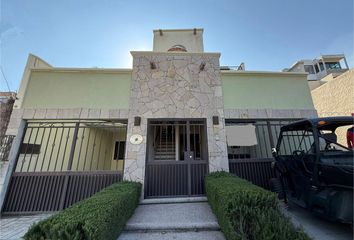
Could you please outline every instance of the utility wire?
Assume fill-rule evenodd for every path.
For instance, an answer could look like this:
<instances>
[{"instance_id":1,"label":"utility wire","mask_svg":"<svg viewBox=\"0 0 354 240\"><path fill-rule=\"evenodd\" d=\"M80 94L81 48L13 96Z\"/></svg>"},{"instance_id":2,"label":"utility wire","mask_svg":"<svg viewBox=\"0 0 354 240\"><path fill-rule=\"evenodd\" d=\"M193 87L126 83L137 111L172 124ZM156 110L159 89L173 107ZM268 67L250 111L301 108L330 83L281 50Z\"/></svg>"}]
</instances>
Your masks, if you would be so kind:
<instances>
[{"instance_id":1,"label":"utility wire","mask_svg":"<svg viewBox=\"0 0 354 240\"><path fill-rule=\"evenodd\" d=\"M2 66L0 66L0 69L3 77L5 81L9 92L11 92L9 84L5 76Z\"/></svg>"}]
</instances>

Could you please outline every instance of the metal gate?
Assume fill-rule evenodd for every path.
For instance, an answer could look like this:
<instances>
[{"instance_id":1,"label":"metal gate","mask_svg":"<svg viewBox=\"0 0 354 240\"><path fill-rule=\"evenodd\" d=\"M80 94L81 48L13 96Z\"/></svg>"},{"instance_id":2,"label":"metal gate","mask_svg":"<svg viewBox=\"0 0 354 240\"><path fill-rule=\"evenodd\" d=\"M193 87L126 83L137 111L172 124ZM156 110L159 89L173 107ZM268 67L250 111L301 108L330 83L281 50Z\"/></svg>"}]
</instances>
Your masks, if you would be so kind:
<instances>
[{"instance_id":1,"label":"metal gate","mask_svg":"<svg viewBox=\"0 0 354 240\"><path fill-rule=\"evenodd\" d=\"M145 198L160 197L193 196L204 195L204 177L208 171L208 157L207 142L206 123L205 119L192 120L149 120L148 131L145 183Z\"/></svg>"},{"instance_id":2,"label":"metal gate","mask_svg":"<svg viewBox=\"0 0 354 240\"><path fill-rule=\"evenodd\" d=\"M269 180L275 176L274 170L271 166L274 160L271 152L271 148L276 146L281 126L288 124L295 120L293 119L228 119L226 121L226 126L235 125L244 125L249 124L254 125L257 140L257 144L253 146L228 146L228 150L229 168L230 172L240 177L248 180L255 184L264 188L269 189Z\"/></svg>"},{"instance_id":3,"label":"metal gate","mask_svg":"<svg viewBox=\"0 0 354 240\"><path fill-rule=\"evenodd\" d=\"M86 121L77 122L69 121L43 122L35 121L27 123L24 136L17 157L16 166L10 180L2 212L8 214L15 214L37 212L58 211L92 195L103 188L115 182L122 180L122 173L124 160L116 157L123 154L119 154L114 146L117 140L126 138L126 122Z\"/></svg>"}]
</instances>

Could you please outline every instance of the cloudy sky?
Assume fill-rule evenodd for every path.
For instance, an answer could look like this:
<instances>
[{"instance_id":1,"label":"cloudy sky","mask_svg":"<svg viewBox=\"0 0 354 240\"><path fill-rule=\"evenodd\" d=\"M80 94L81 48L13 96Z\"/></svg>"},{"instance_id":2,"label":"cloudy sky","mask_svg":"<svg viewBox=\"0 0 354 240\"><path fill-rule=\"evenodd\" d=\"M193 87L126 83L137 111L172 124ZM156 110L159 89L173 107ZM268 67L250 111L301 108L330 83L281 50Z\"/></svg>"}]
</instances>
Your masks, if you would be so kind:
<instances>
[{"instance_id":1,"label":"cloudy sky","mask_svg":"<svg viewBox=\"0 0 354 240\"><path fill-rule=\"evenodd\" d=\"M218 0L195 1L191 0L164 1L110 0L60 0L55 1L41 0L0 0L1 19L0 23L1 69L4 74L0 74L0 91L8 90L4 77L8 80L10 89L14 91L18 89L28 54L35 54L54 66L63 67L102 67L131 68L130 50L152 50L152 29L189 28L204 28L204 49L209 52L221 52L221 65L237 65L241 62L245 62L247 70L258 70L279 71L300 59L312 59L322 54L345 53L349 63L353 68L353 0L347 0L296 0L291 1L277 0L222 1Z\"/></svg>"}]
</instances>

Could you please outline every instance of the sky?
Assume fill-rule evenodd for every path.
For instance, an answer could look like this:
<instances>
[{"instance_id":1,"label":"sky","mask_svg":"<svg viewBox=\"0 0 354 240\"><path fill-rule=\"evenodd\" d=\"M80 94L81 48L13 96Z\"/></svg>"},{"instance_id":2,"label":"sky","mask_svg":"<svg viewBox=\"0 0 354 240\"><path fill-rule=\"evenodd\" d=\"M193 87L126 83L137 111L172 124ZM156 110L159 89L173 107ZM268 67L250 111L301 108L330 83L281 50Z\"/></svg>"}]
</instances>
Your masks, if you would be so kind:
<instances>
[{"instance_id":1,"label":"sky","mask_svg":"<svg viewBox=\"0 0 354 240\"><path fill-rule=\"evenodd\" d=\"M132 61L130 51L135 50L152 50L152 29L204 28L204 51L209 52L221 52L220 64L234 66L244 62L247 70L279 71L290 66L296 61L302 59L313 59L322 54L345 54L351 68L354 64L353 53L353 0L293 0L289 1L279 0L206 0L202 1L184 0L169 1L107 0L52 0L0 0L0 71L0 91L8 91L5 77L12 92L18 90L25 65L29 53L36 55L55 67L84 67L131 68Z\"/></svg>"}]
</instances>

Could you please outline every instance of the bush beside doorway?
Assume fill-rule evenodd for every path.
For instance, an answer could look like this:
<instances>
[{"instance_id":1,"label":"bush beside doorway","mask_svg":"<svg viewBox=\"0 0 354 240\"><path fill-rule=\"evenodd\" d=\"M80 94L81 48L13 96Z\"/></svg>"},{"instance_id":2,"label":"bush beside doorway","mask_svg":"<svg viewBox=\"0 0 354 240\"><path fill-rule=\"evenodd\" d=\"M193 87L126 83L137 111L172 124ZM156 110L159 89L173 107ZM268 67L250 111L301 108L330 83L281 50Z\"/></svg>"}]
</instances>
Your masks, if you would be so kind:
<instances>
[{"instance_id":1,"label":"bush beside doorway","mask_svg":"<svg viewBox=\"0 0 354 240\"><path fill-rule=\"evenodd\" d=\"M294 227L289 219L282 214L278 205L278 200L276 195L245 180L225 172L210 173L206 178L206 193L210 204L218 220L220 226L227 240L244 240L248 239L259 240L309 240L310 238L300 229Z\"/></svg>"},{"instance_id":2,"label":"bush beside doorway","mask_svg":"<svg viewBox=\"0 0 354 240\"><path fill-rule=\"evenodd\" d=\"M133 182L122 182L111 185L89 198L77 203L66 209L32 226L23 238L27 240L42 239L60 239L64 240L83 239L96 239L115 240L123 230L126 223L133 213L138 204L141 191L141 184Z\"/></svg>"}]
</instances>

